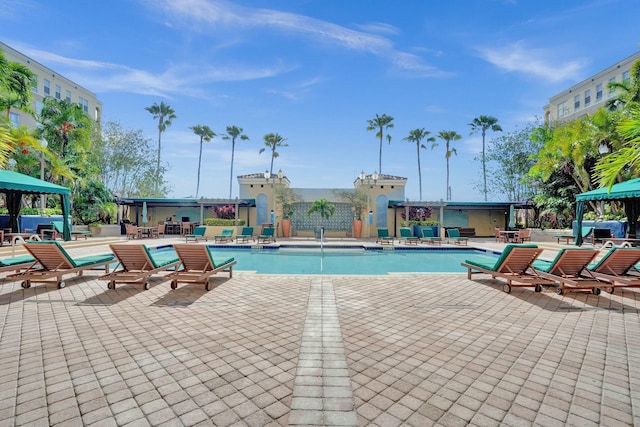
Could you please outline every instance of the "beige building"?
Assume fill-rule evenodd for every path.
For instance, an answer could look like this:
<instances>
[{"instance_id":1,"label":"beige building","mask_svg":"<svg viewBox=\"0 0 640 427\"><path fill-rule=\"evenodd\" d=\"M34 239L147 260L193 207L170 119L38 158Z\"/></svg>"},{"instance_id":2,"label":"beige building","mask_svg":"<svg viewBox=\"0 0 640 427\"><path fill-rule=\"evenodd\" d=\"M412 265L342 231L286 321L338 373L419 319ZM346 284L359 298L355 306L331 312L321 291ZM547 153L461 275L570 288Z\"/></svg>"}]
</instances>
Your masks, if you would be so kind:
<instances>
[{"instance_id":1,"label":"beige building","mask_svg":"<svg viewBox=\"0 0 640 427\"><path fill-rule=\"evenodd\" d=\"M592 114L605 105L606 101L615 95L607 89L610 82L619 82L630 80L630 70L631 66L636 60L640 60L640 51L615 64L560 93L550 98L549 103L544 108L544 118L546 123L552 123L556 121L570 121L588 114Z\"/></svg>"},{"instance_id":2,"label":"beige building","mask_svg":"<svg viewBox=\"0 0 640 427\"><path fill-rule=\"evenodd\" d=\"M100 122L102 115L102 102L98 100L95 94L76 83L60 75L53 70L28 57L0 41L0 49L7 60L21 64L27 67L35 74L36 78L33 83L33 94L34 102L33 109L38 113L41 109L43 99L51 97L60 100L65 100L78 104L91 119ZM24 125L30 128L37 125L33 117L19 110L10 109L10 119L14 127Z\"/></svg>"}]
</instances>

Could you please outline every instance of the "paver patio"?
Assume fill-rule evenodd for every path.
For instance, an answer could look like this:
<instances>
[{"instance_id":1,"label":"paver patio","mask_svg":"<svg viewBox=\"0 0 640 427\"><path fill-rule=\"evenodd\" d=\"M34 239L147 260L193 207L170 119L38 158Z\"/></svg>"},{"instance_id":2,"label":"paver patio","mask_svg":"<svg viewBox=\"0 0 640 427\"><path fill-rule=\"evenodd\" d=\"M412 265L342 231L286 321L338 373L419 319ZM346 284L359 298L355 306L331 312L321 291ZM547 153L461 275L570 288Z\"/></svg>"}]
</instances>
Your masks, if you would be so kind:
<instances>
[{"instance_id":1,"label":"paver patio","mask_svg":"<svg viewBox=\"0 0 640 427\"><path fill-rule=\"evenodd\" d=\"M226 426L335 425L387 426L470 425L577 425L640 425L640 293L624 289L614 293L557 295L550 287L537 294L531 289L514 289L510 295L502 292L502 282L487 278L468 281L465 274L392 274L385 276L276 276L237 271L232 278L214 277L214 289L207 293L202 286L187 285L171 291L168 281L153 277L150 291L131 284L109 291L97 272L67 279L65 288L36 284L24 291L18 282L0 281L0 426L39 425L203 425ZM72 256L101 251L101 247L70 249Z\"/></svg>"}]
</instances>

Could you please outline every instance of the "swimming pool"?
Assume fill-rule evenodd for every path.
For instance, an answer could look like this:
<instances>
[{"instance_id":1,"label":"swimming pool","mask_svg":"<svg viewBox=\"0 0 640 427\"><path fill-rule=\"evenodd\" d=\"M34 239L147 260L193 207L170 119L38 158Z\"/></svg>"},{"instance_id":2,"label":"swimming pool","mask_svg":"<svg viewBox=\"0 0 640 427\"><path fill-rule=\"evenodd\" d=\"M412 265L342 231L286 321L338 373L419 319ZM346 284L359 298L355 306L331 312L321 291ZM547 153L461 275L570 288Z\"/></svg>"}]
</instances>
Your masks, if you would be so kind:
<instances>
[{"instance_id":1,"label":"swimming pool","mask_svg":"<svg viewBox=\"0 0 640 427\"><path fill-rule=\"evenodd\" d=\"M341 249L325 249L321 253L320 249L245 249L210 247L215 257L233 257L238 261L233 270L246 271L255 271L259 274L299 274L312 275L317 274L340 275L381 275L397 272L466 272L466 268L461 267L460 263L469 258L481 260L496 260L498 255L490 252L468 249L385 250Z\"/></svg>"}]
</instances>

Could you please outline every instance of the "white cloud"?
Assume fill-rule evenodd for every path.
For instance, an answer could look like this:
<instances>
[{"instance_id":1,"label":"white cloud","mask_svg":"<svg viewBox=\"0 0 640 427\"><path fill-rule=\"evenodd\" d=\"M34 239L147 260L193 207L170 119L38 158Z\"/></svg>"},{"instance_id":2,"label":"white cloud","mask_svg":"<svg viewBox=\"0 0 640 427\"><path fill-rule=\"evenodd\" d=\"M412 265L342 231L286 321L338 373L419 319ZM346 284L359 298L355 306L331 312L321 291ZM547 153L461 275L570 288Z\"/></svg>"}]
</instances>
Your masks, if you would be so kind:
<instances>
[{"instance_id":1,"label":"white cloud","mask_svg":"<svg viewBox=\"0 0 640 427\"><path fill-rule=\"evenodd\" d=\"M487 61L508 72L517 72L532 75L553 82L559 82L569 80L578 80L580 77L580 73L586 62L581 60L566 61L562 61L551 58L550 51L544 49L526 48L524 42L520 41L503 47L483 48L478 49L480 56Z\"/></svg>"}]
</instances>

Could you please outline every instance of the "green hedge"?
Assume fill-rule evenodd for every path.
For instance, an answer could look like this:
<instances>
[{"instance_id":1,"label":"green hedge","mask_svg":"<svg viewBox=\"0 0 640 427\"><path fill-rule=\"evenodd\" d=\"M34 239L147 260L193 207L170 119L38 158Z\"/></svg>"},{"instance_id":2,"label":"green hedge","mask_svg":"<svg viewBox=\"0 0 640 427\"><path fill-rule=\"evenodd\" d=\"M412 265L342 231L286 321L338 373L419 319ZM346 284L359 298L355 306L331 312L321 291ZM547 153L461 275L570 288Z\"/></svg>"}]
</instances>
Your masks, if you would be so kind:
<instances>
[{"instance_id":1,"label":"green hedge","mask_svg":"<svg viewBox=\"0 0 640 427\"><path fill-rule=\"evenodd\" d=\"M41 211L39 208L24 208L20 210L20 215L40 215ZM45 208L45 216L62 215L61 209L55 208ZM8 208L0 208L0 214L8 214Z\"/></svg>"},{"instance_id":2,"label":"green hedge","mask_svg":"<svg viewBox=\"0 0 640 427\"><path fill-rule=\"evenodd\" d=\"M204 220L204 225L209 226L235 226L235 219L209 218ZM244 226L246 222L244 219L238 219L238 225L240 226Z\"/></svg>"}]
</instances>

